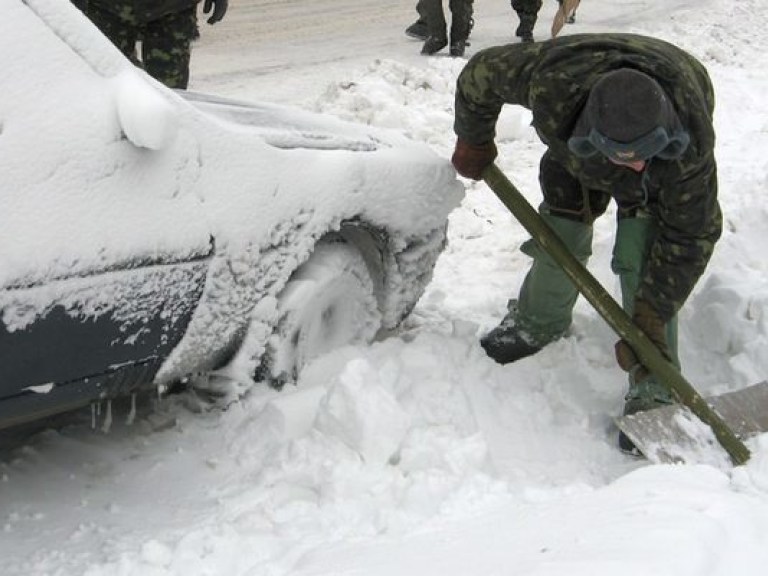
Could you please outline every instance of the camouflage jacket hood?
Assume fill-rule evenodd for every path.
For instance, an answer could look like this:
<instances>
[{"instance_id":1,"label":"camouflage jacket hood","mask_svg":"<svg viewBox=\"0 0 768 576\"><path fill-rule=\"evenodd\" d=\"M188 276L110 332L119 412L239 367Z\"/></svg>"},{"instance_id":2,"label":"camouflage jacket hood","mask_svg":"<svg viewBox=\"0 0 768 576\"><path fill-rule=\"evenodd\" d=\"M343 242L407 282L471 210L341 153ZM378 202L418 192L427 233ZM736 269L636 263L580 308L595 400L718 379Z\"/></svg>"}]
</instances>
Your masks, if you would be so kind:
<instances>
[{"instance_id":1,"label":"camouflage jacket hood","mask_svg":"<svg viewBox=\"0 0 768 576\"><path fill-rule=\"evenodd\" d=\"M503 104L520 105L532 111L534 128L553 156L583 187L608 193L623 207L645 204L657 218L661 232L651 251L639 295L651 303L666 320L680 308L705 268L721 230L721 216L717 200L717 180L714 154L715 136L712 122L714 91L705 68L695 58L673 45L654 38L628 34L590 34L567 36L535 44L514 44L486 49L478 53L468 62L457 82L454 130L459 137L471 143L480 144L494 139L496 122ZM601 75L619 68L634 68L656 79L672 102L682 125L690 136L690 144L681 158L668 161L653 158L641 174L613 165L602 156L582 160L571 153L567 144L586 102L590 89Z\"/></svg>"}]
</instances>

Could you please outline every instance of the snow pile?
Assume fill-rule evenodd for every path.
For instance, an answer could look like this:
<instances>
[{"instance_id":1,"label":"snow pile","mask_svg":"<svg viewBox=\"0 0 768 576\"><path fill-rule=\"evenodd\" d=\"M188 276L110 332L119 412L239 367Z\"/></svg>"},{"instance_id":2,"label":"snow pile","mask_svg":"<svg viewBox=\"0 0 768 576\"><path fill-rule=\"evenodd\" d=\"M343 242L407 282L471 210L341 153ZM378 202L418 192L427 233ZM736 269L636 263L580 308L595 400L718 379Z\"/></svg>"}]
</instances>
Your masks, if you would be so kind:
<instances>
[{"instance_id":1,"label":"snow pile","mask_svg":"<svg viewBox=\"0 0 768 576\"><path fill-rule=\"evenodd\" d=\"M399 576L501 574L567 576L762 576L768 563L768 436L751 439L752 459L736 470L723 465L654 465L619 454L613 417L620 414L626 383L611 354L615 337L584 301L578 303L572 333L535 356L508 366L496 366L479 348L476 337L503 316L507 298L515 295L529 262L517 249L527 236L482 184L468 183L468 196L451 218L450 242L427 292L402 331L369 347L349 347L318 359L305 370L297 387L281 391L258 389L224 411L193 413L183 407L200 407L189 397L173 399L129 428L116 416L111 436L94 435L77 424L24 441L0 461L0 549L7 575L168 576L238 575L301 576ZM574 31L617 30L648 32L676 41L706 61L718 92L717 124L721 195L727 226L712 263L681 316L681 352L686 375L704 394L736 389L766 378L766 266L763 262L768 111L762 104L768 83L764 65L766 16L759 0L686 2L587 1L580 6ZM315 103L316 109L409 132L448 156L453 145L451 126L452 84L462 62L436 57L410 64L418 46L393 42L389 60L376 60L360 74L334 83ZM538 200L537 165L542 149L519 110L506 112L498 162L534 203ZM509 35L509 7L478 3L472 50ZM610 213L598 221L591 267L602 283L616 292L608 266L614 225ZM556 3L544 3L544 25ZM321 2L336 17L339 3ZM162 415L176 426L163 427Z\"/></svg>"}]
</instances>

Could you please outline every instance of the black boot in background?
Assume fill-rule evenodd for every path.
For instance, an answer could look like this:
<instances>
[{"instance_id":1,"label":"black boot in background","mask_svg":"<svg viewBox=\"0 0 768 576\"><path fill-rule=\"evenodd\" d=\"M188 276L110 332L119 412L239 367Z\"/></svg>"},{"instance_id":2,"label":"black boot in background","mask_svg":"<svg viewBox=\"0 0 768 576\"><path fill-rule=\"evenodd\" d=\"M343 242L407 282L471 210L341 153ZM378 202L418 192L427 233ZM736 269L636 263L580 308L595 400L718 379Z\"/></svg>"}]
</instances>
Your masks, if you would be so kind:
<instances>
[{"instance_id":1,"label":"black boot in background","mask_svg":"<svg viewBox=\"0 0 768 576\"><path fill-rule=\"evenodd\" d=\"M438 52L444 48L448 45L448 41L446 37L433 36L429 36L425 42L422 48L421 53L423 55L432 55Z\"/></svg>"},{"instance_id":2,"label":"black boot in background","mask_svg":"<svg viewBox=\"0 0 768 576\"><path fill-rule=\"evenodd\" d=\"M428 28L426 20L420 18L405 29L405 34L410 37L422 41L426 41L429 35L428 32Z\"/></svg>"}]
</instances>

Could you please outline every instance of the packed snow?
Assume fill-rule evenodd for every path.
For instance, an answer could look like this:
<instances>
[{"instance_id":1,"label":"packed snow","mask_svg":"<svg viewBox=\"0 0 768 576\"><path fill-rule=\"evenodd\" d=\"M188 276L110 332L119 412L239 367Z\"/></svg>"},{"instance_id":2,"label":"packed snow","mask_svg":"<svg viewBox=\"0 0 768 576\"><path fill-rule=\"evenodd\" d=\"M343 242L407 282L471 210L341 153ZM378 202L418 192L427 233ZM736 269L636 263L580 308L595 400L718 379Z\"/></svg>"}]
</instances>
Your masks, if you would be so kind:
<instances>
[{"instance_id":1,"label":"packed snow","mask_svg":"<svg viewBox=\"0 0 768 576\"><path fill-rule=\"evenodd\" d=\"M503 367L486 358L477 339L504 315L507 299L515 296L529 263L517 248L528 237L483 183L467 182L466 200L450 217L449 242L426 293L403 327L368 346L351 346L318 358L304 370L297 386L277 391L256 383L238 400L221 407L191 393L104 406L91 422L91 410L51 421L47 426L3 432L0 438L0 550L3 575L104 576L236 575L263 576L397 575L678 576L762 576L768 563L768 435L748 440L753 455L745 466L701 464L660 465L619 453L613 420L621 411L627 382L612 358L615 336L583 299L578 302L571 334L532 357ZM767 19L762 0L668 0L584 0L564 32L623 31L653 35L675 42L703 60L717 91L718 168L725 229L710 265L680 316L683 374L705 395L740 389L768 378L768 278L765 191L768 186ZM401 34L415 17L413 2L382 3L366 0L271 2L241 0L216 27L203 26L193 54L192 90L240 98L281 101L353 121L396 129L449 158L453 146L452 111L454 82L466 59L418 56L420 45ZM543 151L522 110L506 108L498 127L499 167L537 204L537 161ZM510 41L516 22L507 2L477 2L469 55L484 47ZM591 270L615 295L619 291L609 268L614 219L609 213L597 222ZM544 39L557 3L545 1L535 36Z\"/></svg>"}]
</instances>

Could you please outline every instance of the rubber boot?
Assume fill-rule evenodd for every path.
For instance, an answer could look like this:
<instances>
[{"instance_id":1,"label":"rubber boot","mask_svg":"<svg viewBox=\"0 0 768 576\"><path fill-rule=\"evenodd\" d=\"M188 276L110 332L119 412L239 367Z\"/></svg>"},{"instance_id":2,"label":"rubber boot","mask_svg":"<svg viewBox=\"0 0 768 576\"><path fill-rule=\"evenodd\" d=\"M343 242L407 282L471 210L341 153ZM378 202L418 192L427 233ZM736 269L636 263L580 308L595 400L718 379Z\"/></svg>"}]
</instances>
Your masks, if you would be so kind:
<instances>
[{"instance_id":1,"label":"rubber boot","mask_svg":"<svg viewBox=\"0 0 768 576\"><path fill-rule=\"evenodd\" d=\"M655 220L641 213L640 217L619 219L611 266L614 273L619 276L622 296L622 308L632 317L636 296L649 250L657 232ZM650 376L641 381L636 381L630 374L628 392L625 398L624 415L631 414L674 402L671 393L654 376ZM672 361L679 369L677 318L673 317L665 326L668 348ZM634 444L621 432L619 438L619 446L621 450L630 453L636 453Z\"/></svg>"},{"instance_id":2,"label":"rubber boot","mask_svg":"<svg viewBox=\"0 0 768 576\"><path fill-rule=\"evenodd\" d=\"M533 263L522 285L518 301L511 301L509 313L500 325L481 340L481 344L490 357L501 363L507 363L532 354L565 334L572 321L572 310L578 296L578 290L564 271L538 244L532 239L521 245L521 251L533 258ZM592 230L591 225L551 215L543 205L540 211L543 219L571 250L572 254L585 266L591 254Z\"/></svg>"}]
</instances>

